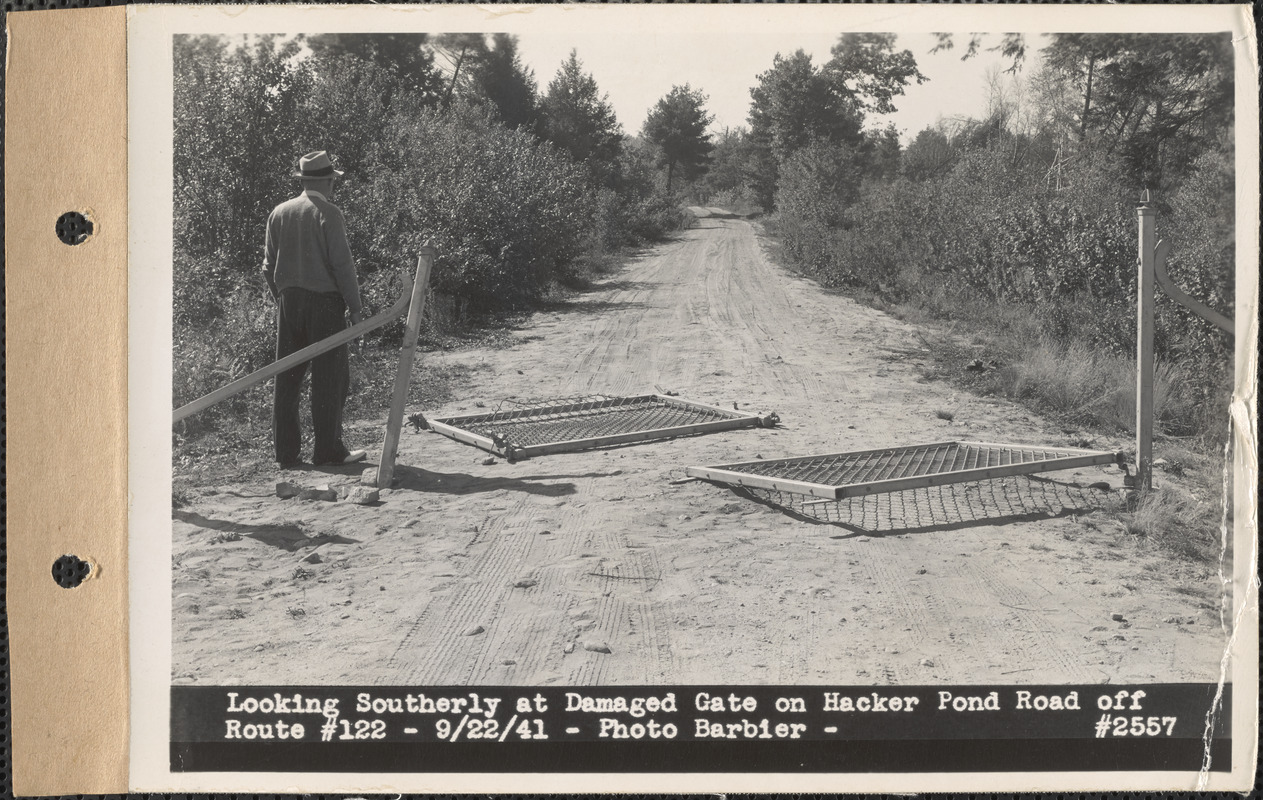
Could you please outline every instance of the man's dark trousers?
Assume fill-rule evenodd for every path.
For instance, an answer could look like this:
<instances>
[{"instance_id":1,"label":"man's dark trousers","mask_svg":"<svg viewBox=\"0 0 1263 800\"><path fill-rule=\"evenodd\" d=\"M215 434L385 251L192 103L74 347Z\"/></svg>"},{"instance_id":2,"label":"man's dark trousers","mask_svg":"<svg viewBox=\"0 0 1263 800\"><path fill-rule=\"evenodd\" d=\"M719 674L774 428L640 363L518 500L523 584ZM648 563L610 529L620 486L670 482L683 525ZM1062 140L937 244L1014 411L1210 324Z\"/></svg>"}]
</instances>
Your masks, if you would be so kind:
<instances>
[{"instance_id":1,"label":"man's dark trousers","mask_svg":"<svg viewBox=\"0 0 1263 800\"><path fill-rule=\"evenodd\" d=\"M312 372L311 401L315 443L312 463L340 462L349 452L342 441L342 416L350 382L347 345L342 345L303 364L279 374L275 382L273 426L276 460L283 465L300 461L301 436L299 411L303 379L309 364ZM285 288L279 293L276 357L281 358L345 329L345 304L340 295L318 293L299 288Z\"/></svg>"}]
</instances>

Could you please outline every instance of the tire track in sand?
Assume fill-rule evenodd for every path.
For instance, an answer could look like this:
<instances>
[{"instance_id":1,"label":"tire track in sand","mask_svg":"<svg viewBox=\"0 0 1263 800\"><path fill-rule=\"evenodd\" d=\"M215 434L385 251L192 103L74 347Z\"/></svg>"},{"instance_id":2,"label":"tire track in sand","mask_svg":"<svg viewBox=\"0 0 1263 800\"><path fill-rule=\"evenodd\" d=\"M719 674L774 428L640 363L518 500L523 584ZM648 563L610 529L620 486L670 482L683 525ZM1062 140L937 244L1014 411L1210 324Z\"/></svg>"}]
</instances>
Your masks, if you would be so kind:
<instances>
[{"instance_id":1,"label":"tire track in sand","mask_svg":"<svg viewBox=\"0 0 1263 800\"><path fill-rule=\"evenodd\" d=\"M470 559L445 591L430 597L401 641L391 668L413 683L562 683L575 686L673 683L685 674L703 681L733 674L780 682L996 682L1019 666L1017 681L1096 681L1102 671L1083 662L1082 637L1070 616L1089 617L1099 599L1032 597L1029 569L1007 562L988 546L993 527L908 535L836 538L787 518L755 515L742 522L759 532L745 566L768 564L740 596L742 609L695 612L700 571L718 570L729 584L740 577L741 564L725 563L697 517L729 499L723 491L707 492L661 492L661 487L683 463L716 463L732 454L821 452L816 447L883 446L899 437L942 437L941 426L919 407L948 391L916 382L911 366L883 362L879 350L914 328L832 295L768 262L745 221L712 219L631 263L606 292L592 293L594 314L559 312L547 317L546 339L483 355L492 369L478 379L482 394L640 393L658 384L704 402L757 398L773 407L785 402L789 424L774 434L755 431L659 442L625 450L556 455L494 469L516 476L538 464L575 480L573 495L550 499L509 497L468 549ZM778 552L767 541L800 542L819 534L821 547ZM623 476L612 481L596 474L625 456ZM611 654L584 651L587 640L605 641ZM473 623L487 625L482 636L459 636ZM537 584L513 590L513 579L528 576ZM528 379L513 376L517 360L523 360ZM470 514L455 502L441 513Z\"/></svg>"},{"instance_id":2,"label":"tire track in sand","mask_svg":"<svg viewBox=\"0 0 1263 800\"><path fill-rule=\"evenodd\" d=\"M479 682L496 652L498 641L496 620L500 620L514 576L532 547L532 538L526 534L532 515L527 510L527 497L522 497L511 511L491 517L485 529L481 527L471 546L479 550L448 595L440 600L431 600L412 625L390 661L399 664L404 683L423 685L430 684ZM483 634L465 635L475 626L484 626ZM466 665L454 673L454 664Z\"/></svg>"}]
</instances>

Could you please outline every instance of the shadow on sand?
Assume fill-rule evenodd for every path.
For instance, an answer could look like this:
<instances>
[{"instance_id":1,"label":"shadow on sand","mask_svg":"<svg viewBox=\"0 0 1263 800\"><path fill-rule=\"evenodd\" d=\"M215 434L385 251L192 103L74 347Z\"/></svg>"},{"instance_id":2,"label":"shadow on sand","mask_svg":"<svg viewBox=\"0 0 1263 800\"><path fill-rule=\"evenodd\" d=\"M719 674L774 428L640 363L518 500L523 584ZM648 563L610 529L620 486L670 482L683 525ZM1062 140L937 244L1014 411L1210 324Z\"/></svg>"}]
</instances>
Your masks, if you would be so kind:
<instances>
[{"instance_id":1,"label":"shadow on sand","mask_svg":"<svg viewBox=\"0 0 1263 800\"><path fill-rule=\"evenodd\" d=\"M438 494L463 495L496 491L515 491L547 497L561 497L575 494L577 490L575 484L564 479L576 479L606 477L614 473L590 473L582 474L534 475L519 477L484 477L461 473L441 472L400 465L395 468L396 489Z\"/></svg>"},{"instance_id":2,"label":"shadow on sand","mask_svg":"<svg viewBox=\"0 0 1263 800\"><path fill-rule=\"evenodd\" d=\"M606 300L597 299L576 299L541 304L540 311L558 314L583 313L605 313L611 311L643 307L644 303L640 301Z\"/></svg>"},{"instance_id":3,"label":"shadow on sand","mask_svg":"<svg viewBox=\"0 0 1263 800\"><path fill-rule=\"evenodd\" d=\"M209 518L195 513L176 510L172 512L174 519L205 529L238 534L290 552L303 548L326 544L353 544L359 541L334 534L310 536L297 524L253 525Z\"/></svg>"},{"instance_id":4,"label":"shadow on sand","mask_svg":"<svg viewBox=\"0 0 1263 800\"><path fill-rule=\"evenodd\" d=\"M635 291L648 290L657 286L658 284L642 281L623 279L615 279L606 281L594 283L590 291Z\"/></svg>"},{"instance_id":5,"label":"shadow on sand","mask_svg":"<svg viewBox=\"0 0 1263 800\"><path fill-rule=\"evenodd\" d=\"M859 536L875 537L953 531L982 526L994 526L1080 516L1110 507L1115 500L1109 491L1029 475L987 481L969 482L826 502L788 493L753 488L731 487L734 494L778 511L797 521L834 526L849 531L829 538L847 539Z\"/></svg>"},{"instance_id":6,"label":"shadow on sand","mask_svg":"<svg viewBox=\"0 0 1263 800\"><path fill-rule=\"evenodd\" d=\"M288 472L320 473L333 476L360 476L364 470L370 467L376 467L376 465L368 461L361 461L342 465L315 465L305 462L282 469L280 473L282 478Z\"/></svg>"}]
</instances>

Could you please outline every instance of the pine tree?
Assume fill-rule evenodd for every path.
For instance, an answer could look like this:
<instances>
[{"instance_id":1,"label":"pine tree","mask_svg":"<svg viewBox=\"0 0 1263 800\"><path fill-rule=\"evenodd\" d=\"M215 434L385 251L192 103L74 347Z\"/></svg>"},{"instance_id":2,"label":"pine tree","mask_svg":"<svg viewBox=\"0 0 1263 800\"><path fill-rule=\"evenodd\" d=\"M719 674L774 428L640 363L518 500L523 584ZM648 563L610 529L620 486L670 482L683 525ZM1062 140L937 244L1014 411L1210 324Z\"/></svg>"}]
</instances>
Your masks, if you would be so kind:
<instances>
[{"instance_id":1,"label":"pine tree","mask_svg":"<svg viewBox=\"0 0 1263 800\"><path fill-rule=\"evenodd\" d=\"M539 116L539 102L537 86L532 71L523 65L517 52L517 37L507 33L495 33L492 37L492 47L473 67L471 71L477 94L489 102L494 108L498 119L508 127L535 130Z\"/></svg>"},{"instance_id":2,"label":"pine tree","mask_svg":"<svg viewBox=\"0 0 1263 800\"><path fill-rule=\"evenodd\" d=\"M685 85L673 87L670 93L661 99L650 112L643 127L644 138L661 148L660 163L667 167L667 192L671 191L672 182L677 166L687 180L695 180L707 172L710 154L714 147L706 130L714 118L705 109L706 95Z\"/></svg>"},{"instance_id":3,"label":"pine tree","mask_svg":"<svg viewBox=\"0 0 1263 800\"><path fill-rule=\"evenodd\" d=\"M318 62L336 61L339 57L352 56L375 64L387 70L398 79L398 88L418 93L429 103L437 102L443 79L435 67L433 55L428 47L428 35L423 33L385 34L381 33L361 34L330 34L311 34L304 39ZM390 98L382 98L388 106Z\"/></svg>"},{"instance_id":4,"label":"pine tree","mask_svg":"<svg viewBox=\"0 0 1263 800\"><path fill-rule=\"evenodd\" d=\"M584 73L576 51L572 51L549 85L540 107L544 137L569 154L574 161L588 164L595 178L604 181L611 176L622 146L622 131L606 95L601 94L595 80L590 74Z\"/></svg>"}]
</instances>

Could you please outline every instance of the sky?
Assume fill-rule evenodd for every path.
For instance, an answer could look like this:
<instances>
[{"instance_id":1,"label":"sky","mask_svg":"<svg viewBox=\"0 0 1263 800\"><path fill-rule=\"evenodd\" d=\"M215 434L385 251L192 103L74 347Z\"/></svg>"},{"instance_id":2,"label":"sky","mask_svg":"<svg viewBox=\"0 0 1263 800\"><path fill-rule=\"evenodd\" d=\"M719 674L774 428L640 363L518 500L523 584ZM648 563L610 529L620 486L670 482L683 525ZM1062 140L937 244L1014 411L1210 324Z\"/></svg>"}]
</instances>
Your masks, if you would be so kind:
<instances>
[{"instance_id":1,"label":"sky","mask_svg":"<svg viewBox=\"0 0 1263 800\"><path fill-rule=\"evenodd\" d=\"M770 68L776 53L788 54L800 48L811 54L816 65L827 62L839 31L783 33L731 32L720 41L704 41L697 33L666 30L617 38L604 31L588 34L572 29L553 34L533 32L519 34L519 53L524 63L533 70L542 94L573 47L580 60L606 94L627 134L638 134L650 108L674 86L687 83L709 95L707 108L715 117L711 132L747 125L751 86L756 84L758 74ZM981 117L987 109L987 72L1006 69L1009 63L984 49L996 42L985 40L980 54L965 62L960 59L968 34L957 34L957 49L930 55L936 37L927 34L899 34L896 48L911 50L922 73L931 79L919 86L914 84L895 100L898 111L892 115L871 116L868 124L882 127L893 121L905 142L941 118ZM1022 71L1029 73L1037 63L1030 55Z\"/></svg>"}]
</instances>

